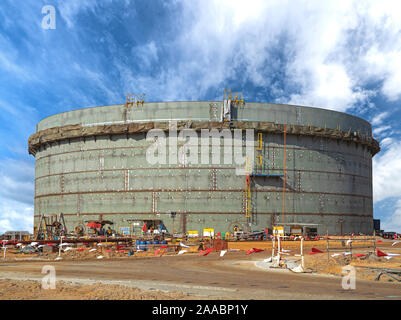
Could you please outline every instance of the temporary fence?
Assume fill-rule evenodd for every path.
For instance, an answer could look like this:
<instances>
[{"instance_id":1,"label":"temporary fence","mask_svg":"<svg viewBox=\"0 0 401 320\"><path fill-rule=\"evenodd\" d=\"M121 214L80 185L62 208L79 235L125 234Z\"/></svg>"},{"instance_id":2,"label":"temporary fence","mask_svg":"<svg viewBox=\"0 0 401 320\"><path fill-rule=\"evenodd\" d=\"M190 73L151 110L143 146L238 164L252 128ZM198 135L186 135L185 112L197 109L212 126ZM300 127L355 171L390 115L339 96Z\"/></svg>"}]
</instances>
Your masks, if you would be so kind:
<instances>
[{"instance_id":1,"label":"temporary fence","mask_svg":"<svg viewBox=\"0 0 401 320\"><path fill-rule=\"evenodd\" d=\"M325 237L326 244L327 258L328 262L330 259L330 253L336 253L340 251L342 252L346 249L349 254L351 261L353 258L353 251L364 249L371 249L374 253L376 250L376 241L377 241L376 237L356 237L358 238L351 237L347 239L341 238Z\"/></svg>"}]
</instances>

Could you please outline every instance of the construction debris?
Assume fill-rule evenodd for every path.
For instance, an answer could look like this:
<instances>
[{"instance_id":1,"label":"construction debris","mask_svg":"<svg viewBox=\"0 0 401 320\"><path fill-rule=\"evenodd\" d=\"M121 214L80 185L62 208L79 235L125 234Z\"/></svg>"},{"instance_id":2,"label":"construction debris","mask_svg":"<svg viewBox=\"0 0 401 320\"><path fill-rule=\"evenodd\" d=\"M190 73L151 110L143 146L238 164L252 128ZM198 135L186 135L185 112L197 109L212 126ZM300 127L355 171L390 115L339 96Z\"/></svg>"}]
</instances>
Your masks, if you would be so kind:
<instances>
[{"instance_id":1,"label":"construction debris","mask_svg":"<svg viewBox=\"0 0 401 320\"><path fill-rule=\"evenodd\" d=\"M399 269L379 269L380 271L376 279L374 280L379 281L381 276L384 275L386 275L395 280L399 282L401 282L401 270ZM394 276L397 275L398 277Z\"/></svg>"},{"instance_id":2,"label":"construction debris","mask_svg":"<svg viewBox=\"0 0 401 320\"><path fill-rule=\"evenodd\" d=\"M38 249L31 245L27 245L27 246L21 248L20 251L20 252L25 254L29 254L33 253L38 252Z\"/></svg>"}]
</instances>

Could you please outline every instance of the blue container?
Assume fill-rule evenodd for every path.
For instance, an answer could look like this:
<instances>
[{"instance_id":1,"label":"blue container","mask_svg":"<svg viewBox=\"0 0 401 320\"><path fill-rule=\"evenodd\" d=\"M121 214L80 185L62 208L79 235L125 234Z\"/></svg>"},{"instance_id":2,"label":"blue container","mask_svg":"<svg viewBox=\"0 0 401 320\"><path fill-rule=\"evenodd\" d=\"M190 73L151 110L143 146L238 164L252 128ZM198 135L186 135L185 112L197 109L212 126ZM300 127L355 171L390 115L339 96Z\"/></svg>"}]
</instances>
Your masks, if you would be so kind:
<instances>
[{"instance_id":1,"label":"blue container","mask_svg":"<svg viewBox=\"0 0 401 320\"><path fill-rule=\"evenodd\" d=\"M142 251L146 251L147 247L146 246L146 242L142 241L139 241L138 250Z\"/></svg>"},{"instance_id":2,"label":"blue container","mask_svg":"<svg viewBox=\"0 0 401 320\"><path fill-rule=\"evenodd\" d=\"M154 244L160 244L160 241L154 241Z\"/></svg>"},{"instance_id":3,"label":"blue container","mask_svg":"<svg viewBox=\"0 0 401 320\"><path fill-rule=\"evenodd\" d=\"M146 250L150 249L149 248L149 245L153 244L153 241L146 241Z\"/></svg>"}]
</instances>

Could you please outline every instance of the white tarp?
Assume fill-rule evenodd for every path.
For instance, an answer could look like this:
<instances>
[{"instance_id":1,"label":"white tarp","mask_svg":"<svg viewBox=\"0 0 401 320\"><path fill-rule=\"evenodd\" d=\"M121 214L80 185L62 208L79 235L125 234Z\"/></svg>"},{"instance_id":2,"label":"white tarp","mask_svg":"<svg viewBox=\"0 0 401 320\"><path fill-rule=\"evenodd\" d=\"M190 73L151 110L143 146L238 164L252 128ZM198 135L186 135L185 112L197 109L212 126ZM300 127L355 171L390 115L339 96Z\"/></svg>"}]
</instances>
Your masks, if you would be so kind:
<instances>
[{"instance_id":1,"label":"white tarp","mask_svg":"<svg viewBox=\"0 0 401 320\"><path fill-rule=\"evenodd\" d=\"M231 121L231 100L224 100L223 105L223 119L230 121Z\"/></svg>"}]
</instances>

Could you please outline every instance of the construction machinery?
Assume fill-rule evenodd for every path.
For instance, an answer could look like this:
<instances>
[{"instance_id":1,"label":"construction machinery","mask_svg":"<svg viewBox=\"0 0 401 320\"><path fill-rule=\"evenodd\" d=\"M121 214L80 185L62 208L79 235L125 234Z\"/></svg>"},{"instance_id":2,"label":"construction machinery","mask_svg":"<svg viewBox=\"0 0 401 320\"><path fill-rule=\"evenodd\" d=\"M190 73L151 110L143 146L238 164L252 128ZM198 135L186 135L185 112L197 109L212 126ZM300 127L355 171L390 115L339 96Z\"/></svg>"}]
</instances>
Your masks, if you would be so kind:
<instances>
[{"instance_id":1,"label":"construction machinery","mask_svg":"<svg viewBox=\"0 0 401 320\"><path fill-rule=\"evenodd\" d=\"M61 213L57 216L45 216L43 213L40 218L37 231L35 237L36 240L41 240L52 239L56 237L59 237L68 233L67 227L65 222L63 213ZM55 218L54 222L52 218Z\"/></svg>"}]
</instances>

